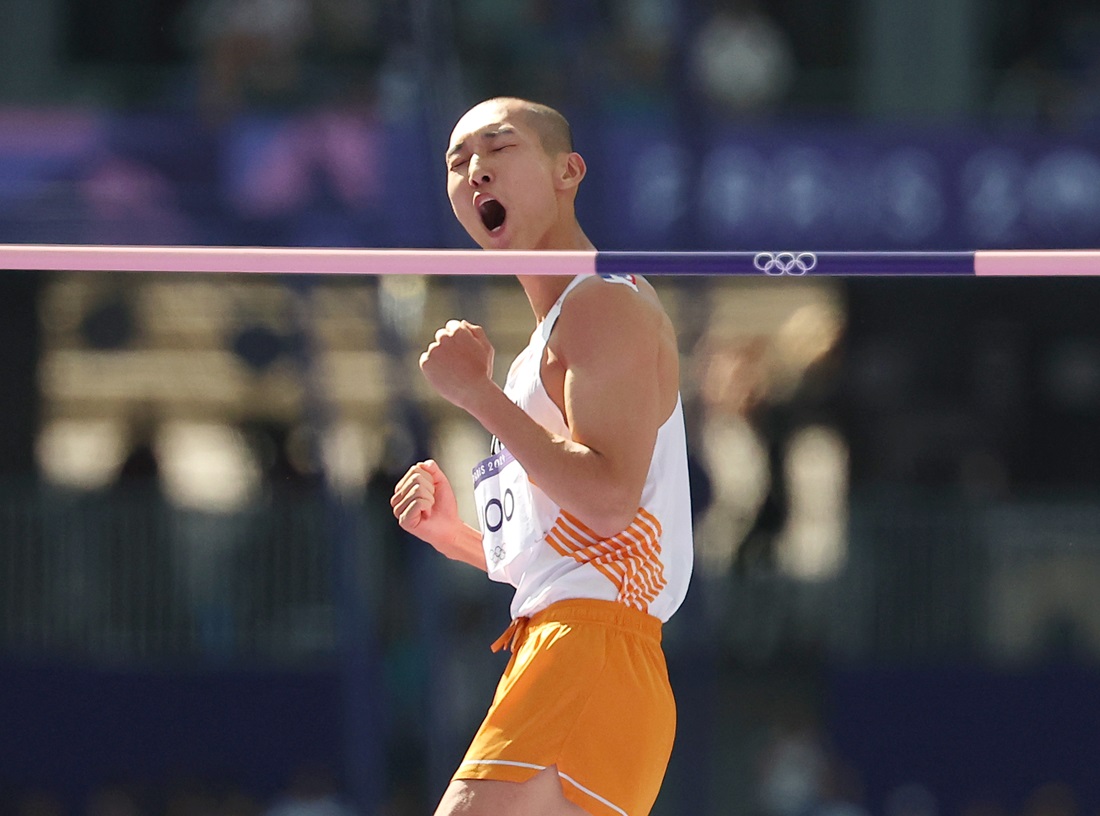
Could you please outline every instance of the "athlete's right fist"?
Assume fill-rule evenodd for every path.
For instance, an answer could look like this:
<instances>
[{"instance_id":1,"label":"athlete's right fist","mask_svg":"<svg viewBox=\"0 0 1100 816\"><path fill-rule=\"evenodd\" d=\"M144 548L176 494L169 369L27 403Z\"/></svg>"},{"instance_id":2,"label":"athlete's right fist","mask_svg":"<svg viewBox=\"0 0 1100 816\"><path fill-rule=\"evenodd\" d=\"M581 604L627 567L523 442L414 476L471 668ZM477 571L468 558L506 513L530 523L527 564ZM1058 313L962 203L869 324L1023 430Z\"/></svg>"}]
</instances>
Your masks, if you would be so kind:
<instances>
[{"instance_id":1,"label":"athlete's right fist","mask_svg":"<svg viewBox=\"0 0 1100 816\"><path fill-rule=\"evenodd\" d=\"M494 349L482 327L463 320L449 320L445 326L436 332L434 340L420 357L419 364L424 375L433 388L443 397L458 407L470 411L478 396L486 391L496 389L492 379L493 373Z\"/></svg>"},{"instance_id":2,"label":"athlete's right fist","mask_svg":"<svg viewBox=\"0 0 1100 816\"><path fill-rule=\"evenodd\" d=\"M428 460L413 465L397 483L390 504L401 528L423 540L448 557L453 557L452 551L462 523L459 516L457 502L450 483L440 467L434 460Z\"/></svg>"}]
</instances>

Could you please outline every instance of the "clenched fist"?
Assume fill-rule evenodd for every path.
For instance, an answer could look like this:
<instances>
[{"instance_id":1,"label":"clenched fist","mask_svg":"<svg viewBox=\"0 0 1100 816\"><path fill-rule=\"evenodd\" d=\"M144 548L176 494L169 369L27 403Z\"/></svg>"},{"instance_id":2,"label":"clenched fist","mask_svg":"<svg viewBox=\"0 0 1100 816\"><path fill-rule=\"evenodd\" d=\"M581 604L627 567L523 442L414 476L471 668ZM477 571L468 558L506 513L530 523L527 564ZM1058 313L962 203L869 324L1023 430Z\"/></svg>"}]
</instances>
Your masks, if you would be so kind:
<instances>
[{"instance_id":1,"label":"clenched fist","mask_svg":"<svg viewBox=\"0 0 1100 816\"><path fill-rule=\"evenodd\" d=\"M482 327L463 320L451 320L436 333L434 340L420 358L420 368L431 385L441 396L457 406L468 410L479 392L494 385L492 379L493 372L494 350Z\"/></svg>"},{"instance_id":2,"label":"clenched fist","mask_svg":"<svg viewBox=\"0 0 1100 816\"><path fill-rule=\"evenodd\" d=\"M412 465L396 486L390 504L401 528L423 540L448 557L454 557L451 551L462 523L459 517L457 502L450 484L442 470L433 459Z\"/></svg>"}]
</instances>

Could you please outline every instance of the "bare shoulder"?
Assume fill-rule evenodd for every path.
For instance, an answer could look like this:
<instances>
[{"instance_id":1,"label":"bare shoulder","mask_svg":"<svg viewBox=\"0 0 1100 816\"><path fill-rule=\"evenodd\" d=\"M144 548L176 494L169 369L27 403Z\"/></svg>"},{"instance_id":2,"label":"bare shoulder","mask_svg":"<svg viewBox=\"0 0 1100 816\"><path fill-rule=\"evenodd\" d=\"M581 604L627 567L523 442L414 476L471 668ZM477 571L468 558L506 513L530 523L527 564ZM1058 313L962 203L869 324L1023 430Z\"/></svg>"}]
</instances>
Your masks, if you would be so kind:
<instances>
[{"instance_id":1,"label":"bare shoulder","mask_svg":"<svg viewBox=\"0 0 1100 816\"><path fill-rule=\"evenodd\" d=\"M629 283L606 281L596 277L577 286L564 301L558 323L561 329L558 339L568 345L582 344L599 339L633 340L654 349L670 341L675 348L675 336L666 312L656 292L650 284L640 277L632 277Z\"/></svg>"},{"instance_id":2,"label":"bare shoulder","mask_svg":"<svg viewBox=\"0 0 1100 816\"><path fill-rule=\"evenodd\" d=\"M675 405L679 389L679 356L674 328L655 290L642 278L635 278L632 285L596 280L583 282L567 297L550 339L551 352L570 370L585 369L608 381L616 377L624 377L636 383L653 382L661 417L668 417Z\"/></svg>"}]
</instances>

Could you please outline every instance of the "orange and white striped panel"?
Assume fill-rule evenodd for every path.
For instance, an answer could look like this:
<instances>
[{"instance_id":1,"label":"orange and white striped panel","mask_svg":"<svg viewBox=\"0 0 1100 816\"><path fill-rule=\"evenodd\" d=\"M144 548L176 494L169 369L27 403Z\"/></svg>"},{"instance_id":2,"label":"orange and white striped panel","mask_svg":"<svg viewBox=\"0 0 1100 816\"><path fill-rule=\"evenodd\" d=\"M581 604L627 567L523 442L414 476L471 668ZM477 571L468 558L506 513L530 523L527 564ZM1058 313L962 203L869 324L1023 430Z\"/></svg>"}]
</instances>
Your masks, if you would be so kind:
<instances>
[{"instance_id":1,"label":"orange and white striped panel","mask_svg":"<svg viewBox=\"0 0 1100 816\"><path fill-rule=\"evenodd\" d=\"M667 583L660 555L662 528L658 519L643 508L639 508L631 524L616 536L602 539L574 516L563 511L546 537L546 541L562 556L574 558L578 563L591 565L612 582L618 590L618 601L645 612Z\"/></svg>"}]
</instances>

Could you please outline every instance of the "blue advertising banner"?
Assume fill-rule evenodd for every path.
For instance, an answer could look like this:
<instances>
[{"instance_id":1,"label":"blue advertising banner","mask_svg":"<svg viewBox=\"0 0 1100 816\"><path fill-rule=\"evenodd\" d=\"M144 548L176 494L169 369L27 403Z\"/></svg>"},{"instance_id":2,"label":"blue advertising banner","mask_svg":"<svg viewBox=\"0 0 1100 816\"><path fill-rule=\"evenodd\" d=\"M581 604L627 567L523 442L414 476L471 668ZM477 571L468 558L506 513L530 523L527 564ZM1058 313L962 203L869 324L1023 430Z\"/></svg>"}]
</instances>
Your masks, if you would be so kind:
<instances>
[{"instance_id":1,"label":"blue advertising banner","mask_svg":"<svg viewBox=\"0 0 1100 816\"><path fill-rule=\"evenodd\" d=\"M592 239L604 250L948 251L987 248L1089 248L1100 245L1100 150L1083 140L961 129L948 131L796 123L697 130L665 120L633 118L578 123L590 169L577 207ZM448 220L441 149L431 143L436 129L415 121L375 121L335 109L288 116L245 116L215 130L181 114L144 116L63 111L0 111L0 243L80 243L418 247L454 247L457 233Z\"/></svg>"}]
</instances>

